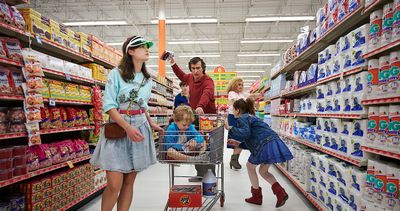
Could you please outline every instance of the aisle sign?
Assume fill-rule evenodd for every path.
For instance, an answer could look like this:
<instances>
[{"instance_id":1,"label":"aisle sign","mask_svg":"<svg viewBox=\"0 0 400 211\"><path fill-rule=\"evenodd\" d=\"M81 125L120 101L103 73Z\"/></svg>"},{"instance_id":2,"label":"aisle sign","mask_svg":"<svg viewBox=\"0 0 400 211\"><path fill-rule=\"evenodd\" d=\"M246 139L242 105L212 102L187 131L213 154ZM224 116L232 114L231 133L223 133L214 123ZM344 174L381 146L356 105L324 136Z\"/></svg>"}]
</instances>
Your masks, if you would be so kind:
<instances>
[{"instance_id":1,"label":"aisle sign","mask_svg":"<svg viewBox=\"0 0 400 211\"><path fill-rule=\"evenodd\" d=\"M217 93L220 92L226 92L227 87L229 83L229 81L236 77L236 72L225 72L225 69L221 66L217 66L212 73L208 73L208 74L214 81L215 89Z\"/></svg>"}]
</instances>

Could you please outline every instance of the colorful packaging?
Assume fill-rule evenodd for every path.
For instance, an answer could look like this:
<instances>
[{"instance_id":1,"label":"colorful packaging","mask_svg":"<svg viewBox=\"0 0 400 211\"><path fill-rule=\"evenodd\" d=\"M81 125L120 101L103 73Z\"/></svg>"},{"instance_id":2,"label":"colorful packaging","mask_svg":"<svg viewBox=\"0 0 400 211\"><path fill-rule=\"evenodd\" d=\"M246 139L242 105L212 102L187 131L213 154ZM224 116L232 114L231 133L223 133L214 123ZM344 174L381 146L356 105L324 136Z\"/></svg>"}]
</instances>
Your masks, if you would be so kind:
<instances>
[{"instance_id":1,"label":"colorful packaging","mask_svg":"<svg viewBox=\"0 0 400 211\"><path fill-rule=\"evenodd\" d=\"M389 106L380 106L379 109L379 120L378 141L380 147L383 148L387 145L386 144L388 136L388 131L390 119L389 118Z\"/></svg>"},{"instance_id":2,"label":"colorful packaging","mask_svg":"<svg viewBox=\"0 0 400 211\"><path fill-rule=\"evenodd\" d=\"M390 69L388 77L388 95L391 96L400 96L400 51L395 51L390 53Z\"/></svg>"},{"instance_id":3,"label":"colorful packaging","mask_svg":"<svg viewBox=\"0 0 400 211\"><path fill-rule=\"evenodd\" d=\"M368 47L369 52L379 47L380 45L380 41L382 34L382 22L383 10L379 10L372 12L370 15L370 26Z\"/></svg>"},{"instance_id":4,"label":"colorful packaging","mask_svg":"<svg viewBox=\"0 0 400 211\"><path fill-rule=\"evenodd\" d=\"M80 35L81 41L81 46L80 53L82 54L90 57L91 56L91 52L92 42L91 37L89 37L86 33L80 32L77 33Z\"/></svg>"},{"instance_id":5,"label":"colorful packaging","mask_svg":"<svg viewBox=\"0 0 400 211\"><path fill-rule=\"evenodd\" d=\"M379 72L378 81L379 95L382 96L386 96L388 93L388 81L390 69L390 57L388 56L381 56L379 59Z\"/></svg>"},{"instance_id":6,"label":"colorful packaging","mask_svg":"<svg viewBox=\"0 0 400 211\"><path fill-rule=\"evenodd\" d=\"M400 142L399 144L400 138L400 106L398 105L390 105L389 108L389 116L390 120L388 130L388 135L387 148L391 151L400 152Z\"/></svg>"},{"instance_id":7,"label":"colorful packaging","mask_svg":"<svg viewBox=\"0 0 400 211\"><path fill-rule=\"evenodd\" d=\"M68 47L68 35L66 26L62 25L64 24L59 24L59 23L51 19L50 21L51 25L52 36L52 40L57 43L65 47Z\"/></svg>"},{"instance_id":8,"label":"colorful packaging","mask_svg":"<svg viewBox=\"0 0 400 211\"><path fill-rule=\"evenodd\" d=\"M399 39L400 37L400 0L394 0L393 5L394 9L393 22L392 29L393 27L392 41L395 41Z\"/></svg>"},{"instance_id":9,"label":"colorful packaging","mask_svg":"<svg viewBox=\"0 0 400 211\"><path fill-rule=\"evenodd\" d=\"M51 28L50 19L49 19L42 15L38 12L30 8L26 8L22 9L19 9L26 22L27 27L28 31L36 35L38 35L45 39L50 40L51 40Z\"/></svg>"},{"instance_id":10,"label":"colorful packaging","mask_svg":"<svg viewBox=\"0 0 400 211\"><path fill-rule=\"evenodd\" d=\"M69 42L69 48L70 48L75 51L78 52L80 52L81 46L81 42L80 35L72 30L68 28L67 27L67 31Z\"/></svg>"},{"instance_id":11,"label":"colorful packaging","mask_svg":"<svg viewBox=\"0 0 400 211\"><path fill-rule=\"evenodd\" d=\"M382 27L382 31L381 44L382 46L387 44L391 42L392 38L393 28L393 20L394 10L393 3L387 3L389 4L385 4L383 8Z\"/></svg>"}]
</instances>

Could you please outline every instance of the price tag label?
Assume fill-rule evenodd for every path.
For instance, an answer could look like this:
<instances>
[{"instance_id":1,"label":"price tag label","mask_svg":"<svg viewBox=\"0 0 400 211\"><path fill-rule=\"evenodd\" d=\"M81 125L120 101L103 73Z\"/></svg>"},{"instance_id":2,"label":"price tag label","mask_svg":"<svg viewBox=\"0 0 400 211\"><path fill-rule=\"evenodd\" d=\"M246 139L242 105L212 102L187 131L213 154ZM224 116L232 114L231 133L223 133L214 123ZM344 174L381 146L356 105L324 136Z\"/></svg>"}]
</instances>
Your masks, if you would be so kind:
<instances>
[{"instance_id":1,"label":"price tag label","mask_svg":"<svg viewBox=\"0 0 400 211\"><path fill-rule=\"evenodd\" d=\"M56 106L56 102L55 99L51 98L49 98L49 106L54 106L52 107Z\"/></svg>"},{"instance_id":2,"label":"price tag label","mask_svg":"<svg viewBox=\"0 0 400 211\"><path fill-rule=\"evenodd\" d=\"M40 35L36 35L35 37L38 43L42 45L43 43L41 39Z\"/></svg>"},{"instance_id":3,"label":"price tag label","mask_svg":"<svg viewBox=\"0 0 400 211\"><path fill-rule=\"evenodd\" d=\"M68 164L69 168L74 168L74 166L72 162L73 161L67 161L67 166Z\"/></svg>"},{"instance_id":4,"label":"price tag label","mask_svg":"<svg viewBox=\"0 0 400 211\"><path fill-rule=\"evenodd\" d=\"M71 77L69 73L65 73L66 79L66 80L71 81Z\"/></svg>"}]
</instances>

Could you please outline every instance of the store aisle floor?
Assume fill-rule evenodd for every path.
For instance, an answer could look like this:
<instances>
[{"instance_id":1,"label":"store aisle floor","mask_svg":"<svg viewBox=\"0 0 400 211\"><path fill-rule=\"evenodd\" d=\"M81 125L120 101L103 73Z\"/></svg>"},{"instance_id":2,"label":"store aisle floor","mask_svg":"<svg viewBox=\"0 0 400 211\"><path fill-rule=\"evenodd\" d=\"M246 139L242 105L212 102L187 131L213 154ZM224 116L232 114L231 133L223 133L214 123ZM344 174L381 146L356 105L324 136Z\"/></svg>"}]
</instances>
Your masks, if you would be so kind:
<instances>
[{"instance_id":1,"label":"store aisle floor","mask_svg":"<svg viewBox=\"0 0 400 211\"><path fill-rule=\"evenodd\" d=\"M276 197L273 194L269 184L262 180L261 185L263 189L263 205L259 206L246 203L243 198L250 196L250 183L247 175L247 171L244 169L238 171L230 170L228 165L232 150L227 149L224 156L225 170L225 187L226 199L224 208L220 207L219 201L214 205L212 210L246 211L275 210ZM136 181L134 194L135 194L133 204L130 210L145 211L159 211L163 210L168 196L168 165L164 164L157 164L139 174ZM273 167L272 172L278 179L289 195L289 199L286 203L284 207L276 210L295 211L315 210L312 206L297 189L280 171ZM86 211L99 211L101 206L101 195L79 210ZM189 175L195 174L194 166L188 165L184 165L176 169L176 174ZM240 157L240 161L244 168L249 155L249 151L243 151ZM180 179L175 183L180 184L188 184L187 180Z\"/></svg>"}]
</instances>

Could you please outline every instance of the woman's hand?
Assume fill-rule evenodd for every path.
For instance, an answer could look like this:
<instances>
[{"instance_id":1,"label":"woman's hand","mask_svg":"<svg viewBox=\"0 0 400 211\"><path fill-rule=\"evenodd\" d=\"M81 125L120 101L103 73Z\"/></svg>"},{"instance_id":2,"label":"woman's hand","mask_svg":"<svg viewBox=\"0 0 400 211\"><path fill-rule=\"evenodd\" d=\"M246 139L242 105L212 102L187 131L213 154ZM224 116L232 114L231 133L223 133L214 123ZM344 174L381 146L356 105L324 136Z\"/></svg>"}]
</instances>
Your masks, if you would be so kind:
<instances>
[{"instance_id":1,"label":"woman's hand","mask_svg":"<svg viewBox=\"0 0 400 211\"><path fill-rule=\"evenodd\" d=\"M126 128L126 132L128 136L131 140L135 142L139 142L144 141L144 137L140 132L139 130L131 126L129 126Z\"/></svg>"},{"instance_id":2,"label":"woman's hand","mask_svg":"<svg viewBox=\"0 0 400 211\"><path fill-rule=\"evenodd\" d=\"M151 125L152 129L158 132L159 132L160 135L164 135L164 129L162 128L158 125L154 123L151 123Z\"/></svg>"}]
</instances>

